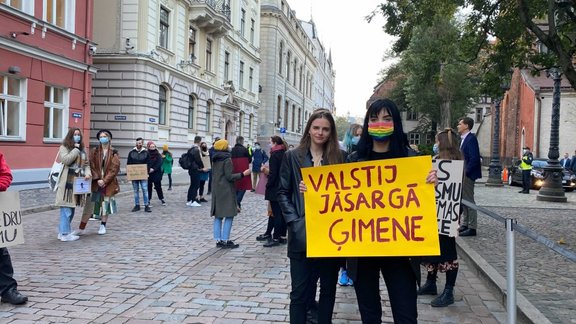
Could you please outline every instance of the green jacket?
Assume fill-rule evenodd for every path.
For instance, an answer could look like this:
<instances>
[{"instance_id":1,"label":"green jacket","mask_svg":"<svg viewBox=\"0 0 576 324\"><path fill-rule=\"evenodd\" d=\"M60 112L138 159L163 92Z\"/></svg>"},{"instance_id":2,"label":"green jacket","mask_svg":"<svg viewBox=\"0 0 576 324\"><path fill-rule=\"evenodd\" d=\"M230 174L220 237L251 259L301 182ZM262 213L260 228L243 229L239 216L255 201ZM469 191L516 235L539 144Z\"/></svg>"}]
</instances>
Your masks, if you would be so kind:
<instances>
[{"instance_id":1,"label":"green jacket","mask_svg":"<svg viewBox=\"0 0 576 324\"><path fill-rule=\"evenodd\" d=\"M163 160L161 168L161 169L163 173L171 174L172 173L172 169L173 161L172 153L168 151L164 151L162 152Z\"/></svg>"}]
</instances>

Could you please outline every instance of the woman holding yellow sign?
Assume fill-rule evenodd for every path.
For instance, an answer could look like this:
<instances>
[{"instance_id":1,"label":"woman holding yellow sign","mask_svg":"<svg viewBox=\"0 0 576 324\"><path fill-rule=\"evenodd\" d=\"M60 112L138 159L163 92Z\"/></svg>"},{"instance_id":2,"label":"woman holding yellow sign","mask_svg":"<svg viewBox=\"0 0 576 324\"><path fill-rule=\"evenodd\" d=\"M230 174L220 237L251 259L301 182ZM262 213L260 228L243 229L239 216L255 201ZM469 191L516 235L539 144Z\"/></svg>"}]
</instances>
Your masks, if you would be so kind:
<instances>
[{"instance_id":1,"label":"woman holding yellow sign","mask_svg":"<svg viewBox=\"0 0 576 324\"><path fill-rule=\"evenodd\" d=\"M382 309L379 285L381 272L385 281L395 323L417 323L417 282L421 276L418 262L408 257L372 257L352 258L348 260L348 272L353 281L362 321L364 323L381 323ZM348 157L348 162L357 162L408 157L415 154L411 151L406 135L403 130L400 112L395 103L388 99L378 99L371 104L367 110L361 135L357 146L357 150ZM436 170L430 170L425 182L432 183L437 182Z\"/></svg>"},{"instance_id":2,"label":"woman holding yellow sign","mask_svg":"<svg viewBox=\"0 0 576 324\"><path fill-rule=\"evenodd\" d=\"M58 152L58 159L63 165L62 173L57 184L56 198L55 205L60 207L60 218L58 240L65 242L78 240L79 236L72 233L71 224L75 211L75 207L83 207L86 203L87 195L89 189L82 193L76 193L74 187L76 178L83 178L87 180L91 178L91 171L86 151L84 146L82 134L80 128L71 128L63 140Z\"/></svg>"},{"instance_id":3,"label":"woman holding yellow sign","mask_svg":"<svg viewBox=\"0 0 576 324\"><path fill-rule=\"evenodd\" d=\"M302 192L304 190L300 168L311 167L333 164L343 163L345 159L345 152L340 150L336 132L336 125L332 115L327 109L318 109L309 118L298 148L286 152L280 171L280 186L278 192L278 201L288 228L288 256L290 260L291 289L290 298L290 323L297 324L306 323L307 304L311 303L311 296L315 296L316 281L320 278L320 292L318 310L318 323L331 323L335 300L336 286L339 268L343 260L339 258L307 258L306 251L305 207Z\"/></svg>"}]
</instances>

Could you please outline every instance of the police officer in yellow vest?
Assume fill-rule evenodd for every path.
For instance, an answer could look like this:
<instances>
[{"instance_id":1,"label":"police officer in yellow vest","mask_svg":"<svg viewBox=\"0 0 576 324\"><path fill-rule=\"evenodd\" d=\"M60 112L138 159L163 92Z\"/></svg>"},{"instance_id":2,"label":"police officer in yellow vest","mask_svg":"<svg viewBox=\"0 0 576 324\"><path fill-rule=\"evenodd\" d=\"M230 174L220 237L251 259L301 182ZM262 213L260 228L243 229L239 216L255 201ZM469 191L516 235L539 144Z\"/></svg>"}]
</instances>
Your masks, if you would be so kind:
<instances>
[{"instance_id":1,"label":"police officer in yellow vest","mask_svg":"<svg viewBox=\"0 0 576 324\"><path fill-rule=\"evenodd\" d=\"M523 155L519 167L522 171L522 176L523 190L518 192L520 193L529 194L529 190L531 186L531 172L532 168L533 156L531 152L529 147L523 147Z\"/></svg>"}]
</instances>

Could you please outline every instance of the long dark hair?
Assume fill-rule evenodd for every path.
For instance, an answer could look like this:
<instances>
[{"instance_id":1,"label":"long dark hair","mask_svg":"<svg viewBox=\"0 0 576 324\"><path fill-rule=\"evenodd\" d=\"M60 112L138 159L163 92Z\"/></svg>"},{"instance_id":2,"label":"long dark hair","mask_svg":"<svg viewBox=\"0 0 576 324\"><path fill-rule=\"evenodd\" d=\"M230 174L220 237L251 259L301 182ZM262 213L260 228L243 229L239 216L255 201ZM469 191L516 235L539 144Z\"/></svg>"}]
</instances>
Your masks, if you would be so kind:
<instances>
[{"instance_id":1,"label":"long dark hair","mask_svg":"<svg viewBox=\"0 0 576 324\"><path fill-rule=\"evenodd\" d=\"M337 164L343 162L343 155L340 149L337 134L336 125L333 117L330 111L326 109L318 109L312 113L308 120L301 140L298 149L303 150L307 153L310 149L311 145L311 138L309 132L313 121L320 118L328 120L331 128L329 137L323 147L323 154L326 158L329 164Z\"/></svg>"},{"instance_id":2,"label":"long dark hair","mask_svg":"<svg viewBox=\"0 0 576 324\"><path fill-rule=\"evenodd\" d=\"M75 148L74 143L75 145L73 138L74 133L77 129L80 133L81 139L79 144L80 144L79 150L83 151L84 149L83 139L82 130L79 128L70 128L68 132L64 138L62 144L64 146L68 149L71 150Z\"/></svg>"},{"instance_id":3,"label":"long dark hair","mask_svg":"<svg viewBox=\"0 0 576 324\"><path fill-rule=\"evenodd\" d=\"M389 151L393 157L404 157L408 156L409 146L407 135L404 133L402 123L400 112L395 103L389 99L378 99L371 104L367 110L365 117L362 131L357 148L357 153L359 158L368 158L373 148L373 139L368 133L368 124L371 117L377 117L382 110L385 110L389 113L393 120L394 128L393 134L389 137Z\"/></svg>"},{"instance_id":4,"label":"long dark hair","mask_svg":"<svg viewBox=\"0 0 576 324\"><path fill-rule=\"evenodd\" d=\"M439 151L438 158L442 159L459 160L463 159L459 144L460 140L455 131L450 128L447 128L442 131L436 135L438 142L438 147Z\"/></svg>"}]
</instances>

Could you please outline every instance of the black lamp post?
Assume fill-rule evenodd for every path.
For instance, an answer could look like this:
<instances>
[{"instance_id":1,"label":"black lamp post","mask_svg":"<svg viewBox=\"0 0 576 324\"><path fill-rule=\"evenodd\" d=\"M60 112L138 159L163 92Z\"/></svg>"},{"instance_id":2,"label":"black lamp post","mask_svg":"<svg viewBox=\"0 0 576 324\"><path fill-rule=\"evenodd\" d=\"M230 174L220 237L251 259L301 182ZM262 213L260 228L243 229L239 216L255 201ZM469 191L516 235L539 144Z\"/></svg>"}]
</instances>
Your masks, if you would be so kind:
<instances>
[{"instance_id":1,"label":"black lamp post","mask_svg":"<svg viewBox=\"0 0 576 324\"><path fill-rule=\"evenodd\" d=\"M487 181L486 186L503 186L501 175L502 167L501 167L499 154L500 150L500 141L499 137L500 133L500 106L502 99L498 99L495 103L494 110L494 116L493 121L494 125L493 129L492 144L491 160L489 166L489 176Z\"/></svg>"},{"instance_id":2,"label":"black lamp post","mask_svg":"<svg viewBox=\"0 0 576 324\"><path fill-rule=\"evenodd\" d=\"M491 160L489 166L489 177L487 181L486 186L503 186L501 175L502 169L500 162L500 137L499 139L500 131L500 106L503 98L499 98L501 99L496 100L494 108L494 116L493 121L494 125L493 129L492 144ZM504 82L506 83L502 83L501 88L504 93L509 90L510 86L508 82Z\"/></svg>"},{"instance_id":3,"label":"black lamp post","mask_svg":"<svg viewBox=\"0 0 576 324\"><path fill-rule=\"evenodd\" d=\"M559 130L560 108L560 86L562 77L562 74L558 68L552 68L548 70L548 76L554 80L551 123L550 140L548 155L547 165L544 169L544 182L537 195L537 200L541 201L562 202L568 202L562 187L563 169L558 159L559 155Z\"/></svg>"}]
</instances>

